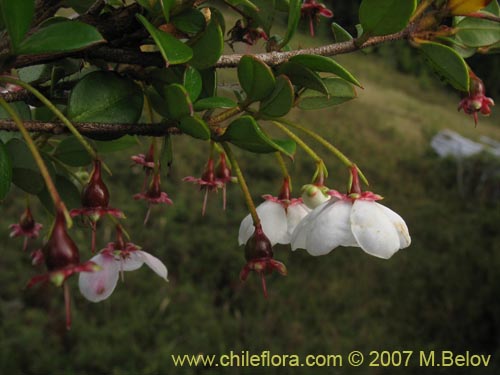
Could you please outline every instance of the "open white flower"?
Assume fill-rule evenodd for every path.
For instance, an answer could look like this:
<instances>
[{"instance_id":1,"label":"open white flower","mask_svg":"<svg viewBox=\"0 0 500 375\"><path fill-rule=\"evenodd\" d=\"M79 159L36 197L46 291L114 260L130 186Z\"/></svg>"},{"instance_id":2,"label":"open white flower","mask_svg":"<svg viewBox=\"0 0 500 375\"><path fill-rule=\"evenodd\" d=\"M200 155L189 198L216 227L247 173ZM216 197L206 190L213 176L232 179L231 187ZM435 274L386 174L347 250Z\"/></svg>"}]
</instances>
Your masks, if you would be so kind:
<instances>
[{"instance_id":1,"label":"open white flower","mask_svg":"<svg viewBox=\"0 0 500 375\"><path fill-rule=\"evenodd\" d=\"M263 196L266 200L256 208L262 227L273 247L276 243L283 244L289 244L291 239L291 235L297 225L311 210L303 203L301 199L283 200L269 195ZM245 244L254 232L255 228L251 216L247 215L242 221L240 227L238 240L240 245Z\"/></svg>"},{"instance_id":2,"label":"open white flower","mask_svg":"<svg viewBox=\"0 0 500 375\"><path fill-rule=\"evenodd\" d=\"M381 258L387 259L400 249L408 247L411 241L407 226L404 221L398 214L386 207L372 200L356 199L352 202L351 198L335 200L326 202L311 212L296 228L292 236L291 242L292 250L299 248L305 248L312 256L326 255L338 246L349 246L360 247L369 254Z\"/></svg>"},{"instance_id":3,"label":"open white flower","mask_svg":"<svg viewBox=\"0 0 500 375\"><path fill-rule=\"evenodd\" d=\"M115 250L115 243L111 243L105 248L90 260L99 265L101 269L93 273L81 273L79 279L79 287L80 291L85 298L92 302L99 302L108 298L114 290L118 281L120 272L138 270L144 263L150 268L159 276L167 281L167 269L163 263L157 258L146 252L138 249L139 248L128 242L124 250Z\"/></svg>"},{"instance_id":4,"label":"open white flower","mask_svg":"<svg viewBox=\"0 0 500 375\"><path fill-rule=\"evenodd\" d=\"M397 213L375 201L383 198L373 193L360 191L357 173L354 169L353 174L353 187L349 195L345 195L332 191L332 198L317 207L303 219L293 232L291 240L292 251L298 248L306 249L312 256L326 255L338 246L347 246L360 247L368 254L381 258L387 259L400 249L408 247L412 242L405 222Z\"/></svg>"}]
</instances>

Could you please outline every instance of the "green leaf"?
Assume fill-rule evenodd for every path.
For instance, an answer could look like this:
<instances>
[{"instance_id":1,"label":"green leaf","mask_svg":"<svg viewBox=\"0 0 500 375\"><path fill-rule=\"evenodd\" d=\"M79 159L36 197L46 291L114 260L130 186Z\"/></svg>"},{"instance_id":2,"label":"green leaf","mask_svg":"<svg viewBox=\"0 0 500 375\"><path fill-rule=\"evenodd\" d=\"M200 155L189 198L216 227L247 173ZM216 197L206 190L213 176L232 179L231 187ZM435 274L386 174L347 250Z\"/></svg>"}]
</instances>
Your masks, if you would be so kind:
<instances>
[{"instance_id":1,"label":"green leaf","mask_svg":"<svg viewBox=\"0 0 500 375\"><path fill-rule=\"evenodd\" d=\"M12 180L12 164L8 153L6 147L0 139L0 201L4 199L8 192L9 192Z\"/></svg>"},{"instance_id":2,"label":"green leaf","mask_svg":"<svg viewBox=\"0 0 500 375\"><path fill-rule=\"evenodd\" d=\"M359 87L362 87L358 80L348 71L342 66L332 59L324 56L316 55L307 55L299 55L292 57L289 61L303 65L314 71L321 72L331 73L336 75L341 78Z\"/></svg>"},{"instance_id":3,"label":"green leaf","mask_svg":"<svg viewBox=\"0 0 500 375\"><path fill-rule=\"evenodd\" d=\"M282 142L277 142L268 137L262 130L253 117L246 115L235 120L231 123L222 137L221 137L223 141L227 141L243 149L256 153L269 153L279 151L292 158L293 158L293 154L291 151L290 142L286 142L286 148Z\"/></svg>"},{"instance_id":4,"label":"green leaf","mask_svg":"<svg viewBox=\"0 0 500 375\"><path fill-rule=\"evenodd\" d=\"M462 57L455 51L451 48L435 42L425 42L420 45L420 50L425 56L427 61L434 70L455 88L468 93L469 87L469 76L467 66Z\"/></svg>"},{"instance_id":5,"label":"green leaf","mask_svg":"<svg viewBox=\"0 0 500 375\"><path fill-rule=\"evenodd\" d=\"M73 89L69 97L67 113L69 118L74 121L81 122L124 123L136 123L141 116L143 104L143 94L139 86L131 80L122 77L116 73L112 72L96 71L85 76Z\"/></svg>"},{"instance_id":6,"label":"green leaf","mask_svg":"<svg viewBox=\"0 0 500 375\"><path fill-rule=\"evenodd\" d=\"M65 176L57 174L54 179L55 186L65 204L68 209L72 209L81 207L81 194L79 189L75 185L72 181ZM49 193L45 186L37 195L38 198L44 207L51 212L55 212L53 203Z\"/></svg>"},{"instance_id":7,"label":"green leaf","mask_svg":"<svg viewBox=\"0 0 500 375\"><path fill-rule=\"evenodd\" d=\"M184 117L193 115L193 106L188 93L185 88L181 85L177 84L171 84L165 88L165 96L167 103L166 102L168 111L173 119L179 120Z\"/></svg>"},{"instance_id":8,"label":"green leaf","mask_svg":"<svg viewBox=\"0 0 500 375\"><path fill-rule=\"evenodd\" d=\"M110 141L93 141L99 153L110 153L125 150L137 145L138 141L136 136L126 135L118 139Z\"/></svg>"},{"instance_id":9,"label":"green leaf","mask_svg":"<svg viewBox=\"0 0 500 375\"><path fill-rule=\"evenodd\" d=\"M315 72L309 68L301 64L289 61L279 66L278 71L279 74L284 74L288 76L293 84L298 86L307 88L315 90L323 93L326 95L328 94L328 90L320 76Z\"/></svg>"},{"instance_id":10,"label":"green leaf","mask_svg":"<svg viewBox=\"0 0 500 375\"><path fill-rule=\"evenodd\" d=\"M12 164L12 182L18 187L28 193L32 194L36 194L42 190L45 185L44 180L28 148L24 142L18 139L11 139L6 145L6 149L10 157ZM42 155L42 159L43 159L52 178L55 174L55 173L52 163L48 159Z\"/></svg>"},{"instance_id":11,"label":"green leaf","mask_svg":"<svg viewBox=\"0 0 500 375\"><path fill-rule=\"evenodd\" d=\"M297 29L298 25L301 16L301 12L302 0L290 0L289 6L288 17L287 30L285 36L283 40L280 44L283 46L287 44L291 39Z\"/></svg>"},{"instance_id":12,"label":"green leaf","mask_svg":"<svg viewBox=\"0 0 500 375\"><path fill-rule=\"evenodd\" d=\"M247 100L251 102L254 101L258 101L264 98L270 94L274 88L275 82L275 78L273 73L269 66L264 63L253 56L246 55L241 58L237 68L238 77L240 84L247 96Z\"/></svg>"},{"instance_id":13,"label":"green leaf","mask_svg":"<svg viewBox=\"0 0 500 375\"><path fill-rule=\"evenodd\" d=\"M248 0L227 0L227 4L228 3L234 6L243 5L244 5L256 11L258 11L259 10L257 6L250 1Z\"/></svg>"},{"instance_id":14,"label":"green leaf","mask_svg":"<svg viewBox=\"0 0 500 375\"><path fill-rule=\"evenodd\" d=\"M281 75L276 79L276 83L273 92L264 100L261 103L259 111L262 115L269 117L281 117L287 114L293 106L294 102L294 92L293 87L289 79L285 75Z\"/></svg>"},{"instance_id":15,"label":"green leaf","mask_svg":"<svg viewBox=\"0 0 500 375\"><path fill-rule=\"evenodd\" d=\"M498 17L499 15L500 17L500 7L497 0L494 0L490 2L489 5L484 8L483 8L481 12L488 12Z\"/></svg>"},{"instance_id":16,"label":"green leaf","mask_svg":"<svg viewBox=\"0 0 500 375\"><path fill-rule=\"evenodd\" d=\"M57 146L54 152L53 156L55 157L65 164L76 167L84 166L90 164L92 160L85 148L81 144L78 139L73 136L69 136L62 140Z\"/></svg>"},{"instance_id":17,"label":"green leaf","mask_svg":"<svg viewBox=\"0 0 500 375\"><path fill-rule=\"evenodd\" d=\"M217 73L216 69L209 69L201 70L200 72L202 79L203 84L202 87L202 91L200 95L201 98L211 97L216 96L217 92Z\"/></svg>"},{"instance_id":18,"label":"green leaf","mask_svg":"<svg viewBox=\"0 0 500 375\"><path fill-rule=\"evenodd\" d=\"M416 7L416 0L363 0L360 6L359 13L360 22L363 28L364 34L375 35L385 35L398 32L399 31L406 27Z\"/></svg>"},{"instance_id":19,"label":"green leaf","mask_svg":"<svg viewBox=\"0 0 500 375\"><path fill-rule=\"evenodd\" d=\"M160 0L164 17L167 23L170 21L170 12L176 3L176 1L174 0Z\"/></svg>"},{"instance_id":20,"label":"green leaf","mask_svg":"<svg viewBox=\"0 0 500 375\"><path fill-rule=\"evenodd\" d=\"M500 41L500 23L482 19L466 17L455 26L458 31L456 35L457 39L467 46L470 47L479 47L492 45Z\"/></svg>"},{"instance_id":21,"label":"green leaf","mask_svg":"<svg viewBox=\"0 0 500 375\"><path fill-rule=\"evenodd\" d=\"M197 34L205 29L206 25L206 20L203 14L197 9L191 8L182 13L179 14L172 18L172 22L175 27L179 30L185 33L190 34Z\"/></svg>"},{"instance_id":22,"label":"green leaf","mask_svg":"<svg viewBox=\"0 0 500 375\"><path fill-rule=\"evenodd\" d=\"M346 30L338 24L334 22L331 25L331 27L334 37L335 42L339 43L349 41L353 39L352 35Z\"/></svg>"},{"instance_id":23,"label":"green leaf","mask_svg":"<svg viewBox=\"0 0 500 375\"><path fill-rule=\"evenodd\" d=\"M270 36L270 31L274 21L275 16L276 4L276 0L252 0L253 6L249 6L243 2L242 3L243 12L253 21L252 24L253 27L262 27L266 34Z\"/></svg>"},{"instance_id":24,"label":"green leaf","mask_svg":"<svg viewBox=\"0 0 500 375\"><path fill-rule=\"evenodd\" d=\"M194 111L201 111L209 109L228 108L233 108L237 106L237 103L232 100L228 98L222 97L210 97L201 99L194 103Z\"/></svg>"},{"instance_id":25,"label":"green leaf","mask_svg":"<svg viewBox=\"0 0 500 375\"><path fill-rule=\"evenodd\" d=\"M198 139L205 140L210 140L210 130L208 126L205 121L200 118L196 116L195 117L189 116L184 116L180 121L178 125L179 129L184 133Z\"/></svg>"},{"instance_id":26,"label":"green leaf","mask_svg":"<svg viewBox=\"0 0 500 375\"><path fill-rule=\"evenodd\" d=\"M75 21L64 21L51 24L39 30L27 38L21 43L17 52L19 54L37 54L61 52L68 52L83 49L89 46L105 42L103 38L96 28L83 22Z\"/></svg>"},{"instance_id":27,"label":"green leaf","mask_svg":"<svg viewBox=\"0 0 500 375\"><path fill-rule=\"evenodd\" d=\"M145 17L139 14L135 14L138 19L144 26L150 34L158 47L165 61L167 66L184 63L190 60L193 56L193 50L188 46L170 34L162 31L153 26Z\"/></svg>"},{"instance_id":28,"label":"green leaf","mask_svg":"<svg viewBox=\"0 0 500 375\"><path fill-rule=\"evenodd\" d=\"M13 52L18 54L18 49L31 24L35 8L35 0L1 0L0 5L4 23L10 36Z\"/></svg>"},{"instance_id":29,"label":"green leaf","mask_svg":"<svg viewBox=\"0 0 500 375\"><path fill-rule=\"evenodd\" d=\"M329 94L328 96L323 95L319 95L317 91L311 90L307 90L301 95L298 103L298 107L304 110L316 110L340 104L352 99L356 98L356 92L353 86L344 80L339 78L330 77L324 79L325 84L328 88Z\"/></svg>"},{"instance_id":30,"label":"green leaf","mask_svg":"<svg viewBox=\"0 0 500 375\"><path fill-rule=\"evenodd\" d=\"M9 103L10 107L11 105L20 117L21 119L26 120L31 120L31 112L29 106L25 102L19 101L15 101L17 102L13 102ZM11 118L4 108L0 106L0 119L9 119Z\"/></svg>"},{"instance_id":31,"label":"green leaf","mask_svg":"<svg viewBox=\"0 0 500 375\"><path fill-rule=\"evenodd\" d=\"M192 102L196 101L201 93L202 89L202 79L201 75L198 70L190 66L185 69L183 80L184 86L189 95Z\"/></svg>"},{"instance_id":32,"label":"green leaf","mask_svg":"<svg viewBox=\"0 0 500 375\"><path fill-rule=\"evenodd\" d=\"M212 19L207 26L205 30L192 46L193 52L193 56L189 64L200 70L208 68L214 65L218 60L222 54L224 46L223 34L220 25Z\"/></svg>"}]
</instances>

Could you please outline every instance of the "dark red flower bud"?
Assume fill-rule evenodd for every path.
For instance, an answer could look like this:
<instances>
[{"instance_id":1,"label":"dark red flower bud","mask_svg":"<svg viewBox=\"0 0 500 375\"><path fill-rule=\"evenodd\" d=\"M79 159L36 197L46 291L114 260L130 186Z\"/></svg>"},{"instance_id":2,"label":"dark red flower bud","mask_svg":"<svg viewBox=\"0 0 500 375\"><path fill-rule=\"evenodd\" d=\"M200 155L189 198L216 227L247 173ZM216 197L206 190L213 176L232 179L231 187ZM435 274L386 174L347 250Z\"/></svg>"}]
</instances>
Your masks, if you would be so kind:
<instances>
[{"instance_id":1,"label":"dark red flower bud","mask_svg":"<svg viewBox=\"0 0 500 375\"><path fill-rule=\"evenodd\" d=\"M52 271L79 264L79 255L78 248L68 234L66 228L66 222L62 212L58 212L56 215L54 226L49 239L42 249L46 265L48 270Z\"/></svg>"},{"instance_id":2,"label":"dark red flower bud","mask_svg":"<svg viewBox=\"0 0 500 375\"><path fill-rule=\"evenodd\" d=\"M257 259L268 258L272 258L273 256L272 246L270 241L264 233L261 225L255 226L255 231L254 233L247 242L245 246L245 258L248 262Z\"/></svg>"},{"instance_id":3,"label":"dark red flower bud","mask_svg":"<svg viewBox=\"0 0 500 375\"><path fill-rule=\"evenodd\" d=\"M35 221L32 214L29 206L28 205L20 218L19 224L20 226L23 230L28 232L33 230L35 226Z\"/></svg>"},{"instance_id":4,"label":"dark red flower bud","mask_svg":"<svg viewBox=\"0 0 500 375\"><path fill-rule=\"evenodd\" d=\"M101 162L97 158L94 162L94 168L91 175L90 180L86 187L84 188L82 196L82 203L83 207L91 208L102 207L107 207L109 203L109 192L105 184L102 179L101 170Z\"/></svg>"}]
</instances>

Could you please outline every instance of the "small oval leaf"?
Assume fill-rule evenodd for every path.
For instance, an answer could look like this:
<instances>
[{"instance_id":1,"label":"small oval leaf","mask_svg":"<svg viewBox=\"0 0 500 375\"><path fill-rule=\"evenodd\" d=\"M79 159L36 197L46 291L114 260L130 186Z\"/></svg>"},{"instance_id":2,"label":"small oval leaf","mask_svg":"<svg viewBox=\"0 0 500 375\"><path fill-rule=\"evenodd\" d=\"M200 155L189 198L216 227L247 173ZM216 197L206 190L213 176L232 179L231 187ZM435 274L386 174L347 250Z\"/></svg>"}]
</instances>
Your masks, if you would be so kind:
<instances>
[{"instance_id":1,"label":"small oval leaf","mask_svg":"<svg viewBox=\"0 0 500 375\"><path fill-rule=\"evenodd\" d=\"M316 110L340 104L352 99L356 98L356 92L353 86L344 80L339 78L330 77L324 79L325 84L328 88L329 96L321 95L316 91L312 90L307 90L301 95L298 103L298 107L304 110Z\"/></svg>"},{"instance_id":2,"label":"small oval leaf","mask_svg":"<svg viewBox=\"0 0 500 375\"><path fill-rule=\"evenodd\" d=\"M191 59L193 55L193 52L191 48L170 34L162 31L158 29L147 20L144 16L137 14L136 16L150 34L158 47L165 61L167 66L172 65L185 63Z\"/></svg>"},{"instance_id":3,"label":"small oval leaf","mask_svg":"<svg viewBox=\"0 0 500 375\"><path fill-rule=\"evenodd\" d=\"M301 16L301 12L302 0L290 0L289 4L287 30L285 36L283 40L280 44L283 46L287 44L291 39L297 29L298 25Z\"/></svg>"},{"instance_id":4,"label":"small oval leaf","mask_svg":"<svg viewBox=\"0 0 500 375\"><path fill-rule=\"evenodd\" d=\"M335 42L339 43L349 41L353 39L352 35L340 25L334 22L333 22L331 26L332 31L334 36Z\"/></svg>"},{"instance_id":5,"label":"small oval leaf","mask_svg":"<svg viewBox=\"0 0 500 375\"><path fill-rule=\"evenodd\" d=\"M466 17L456 25L457 32L456 36L458 40L468 47L480 47L492 45L500 41L500 23L482 19Z\"/></svg>"},{"instance_id":6,"label":"small oval leaf","mask_svg":"<svg viewBox=\"0 0 500 375\"><path fill-rule=\"evenodd\" d=\"M223 34L220 26L215 20L211 20L199 39L192 46L193 52L193 56L189 64L198 69L206 69L214 65L222 54L224 46Z\"/></svg>"},{"instance_id":7,"label":"small oval leaf","mask_svg":"<svg viewBox=\"0 0 500 375\"><path fill-rule=\"evenodd\" d=\"M203 31L206 25L206 21L204 15L197 9L191 8L173 17L171 21L176 28L181 31L187 34L196 34Z\"/></svg>"},{"instance_id":8,"label":"small oval leaf","mask_svg":"<svg viewBox=\"0 0 500 375\"><path fill-rule=\"evenodd\" d=\"M298 86L307 88L318 91L326 95L328 94L328 90L320 76L315 72L304 65L292 62L289 61L281 65L278 69L278 73L287 75L293 84Z\"/></svg>"},{"instance_id":9,"label":"small oval leaf","mask_svg":"<svg viewBox=\"0 0 500 375\"><path fill-rule=\"evenodd\" d=\"M358 80L347 70L342 66L338 63L332 59L328 57L317 55L298 55L293 57L288 61L298 63L305 66L314 71L321 72L331 73L336 75L341 78L359 87L362 87Z\"/></svg>"},{"instance_id":10,"label":"small oval leaf","mask_svg":"<svg viewBox=\"0 0 500 375\"><path fill-rule=\"evenodd\" d=\"M138 121L142 113L143 101L143 94L139 86L129 79L124 78L113 72L96 71L86 75L73 89L69 97L68 106L68 116L71 120L79 122L125 123L134 123Z\"/></svg>"},{"instance_id":11,"label":"small oval leaf","mask_svg":"<svg viewBox=\"0 0 500 375\"><path fill-rule=\"evenodd\" d=\"M291 144L294 141L277 142L268 137L263 131L252 116L245 115L235 120L231 123L222 137L221 140L229 142L243 149L256 153L269 153L279 151L292 158L293 158L293 154ZM284 143L288 146L283 147Z\"/></svg>"},{"instance_id":12,"label":"small oval leaf","mask_svg":"<svg viewBox=\"0 0 500 375\"><path fill-rule=\"evenodd\" d=\"M236 102L228 98L222 97L211 97L207 98L204 98L197 101L194 105L194 111L201 111L209 109L228 108L233 108L237 106Z\"/></svg>"},{"instance_id":13,"label":"small oval leaf","mask_svg":"<svg viewBox=\"0 0 500 375\"><path fill-rule=\"evenodd\" d=\"M189 66L185 70L183 78L183 82L184 86L187 91L192 102L196 101L200 94L202 90L202 79L201 75L198 70L194 68Z\"/></svg>"},{"instance_id":14,"label":"small oval leaf","mask_svg":"<svg viewBox=\"0 0 500 375\"><path fill-rule=\"evenodd\" d=\"M180 121L178 125L179 129L184 133L198 139L205 140L210 140L210 130L208 126L205 121L198 117L184 116Z\"/></svg>"},{"instance_id":15,"label":"small oval leaf","mask_svg":"<svg viewBox=\"0 0 500 375\"><path fill-rule=\"evenodd\" d=\"M267 117L281 117L287 114L293 106L294 100L294 92L293 87L289 79L284 75L280 75L276 80L275 88L268 98L262 101L260 106L259 113Z\"/></svg>"},{"instance_id":16,"label":"small oval leaf","mask_svg":"<svg viewBox=\"0 0 500 375\"><path fill-rule=\"evenodd\" d=\"M167 102L167 108L170 115L173 119L179 120L184 117L193 115L193 106L188 93L185 88L181 85L177 84L171 84L165 88L165 98Z\"/></svg>"},{"instance_id":17,"label":"small oval leaf","mask_svg":"<svg viewBox=\"0 0 500 375\"><path fill-rule=\"evenodd\" d=\"M416 7L416 0L363 0L359 9L359 18L365 34L374 35L385 35L398 32L404 28L408 23Z\"/></svg>"},{"instance_id":18,"label":"small oval leaf","mask_svg":"<svg viewBox=\"0 0 500 375\"><path fill-rule=\"evenodd\" d=\"M97 44L105 42L104 38L101 35L94 27L85 23L77 21L63 21L52 23L42 28L24 40L19 47L17 53L22 54L40 54L47 53L66 52L78 50Z\"/></svg>"},{"instance_id":19,"label":"small oval leaf","mask_svg":"<svg viewBox=\"0 0 500 375\"><path fill-rule=\"evenodd\" d=\"M245 92L247 96L247 101L258 101L266 97L273 91L275 83L275 78L272 71L269 66L253 56L246 55L241 58L237 68L238 79L242 88Z\"/></svg>"},{"instance_id":20,"label":"small oval leaf","mask_svg":"<svg viewBox=\"0 0 500 375\"><path fill-rule=\"evenodd\" d=\"M459 90L466 92L469 90L469 76L467 66L462 57L455 51L451 48L435 42L425 42L420 45L420 50L425 56L427 61L435 71L454 87Z\"/></svg>"}]
</instances>

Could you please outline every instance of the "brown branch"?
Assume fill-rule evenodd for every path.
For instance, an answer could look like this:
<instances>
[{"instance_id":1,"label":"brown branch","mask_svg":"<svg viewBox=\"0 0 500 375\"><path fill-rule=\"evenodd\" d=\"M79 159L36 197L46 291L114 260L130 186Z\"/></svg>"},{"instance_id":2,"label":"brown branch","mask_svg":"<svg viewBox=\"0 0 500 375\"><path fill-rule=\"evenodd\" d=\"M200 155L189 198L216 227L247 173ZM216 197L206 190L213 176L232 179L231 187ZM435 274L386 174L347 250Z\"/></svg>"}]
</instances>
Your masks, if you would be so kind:
<instances>
[{"instance_id":1,"label":"brown branch","mask_svg":"<svg viewBox=\"0 0 500 375\"><path fill-rule=\"evenodd\" d=\"M106 123L84 122L77 122L73 124L80 133L87 136L117 136L128 135L155 136L163 136L169 134L180 134L179 130L176 126L177 122L171 122L148 124L116 124ZM69 131L62 122L23 121L26 129L31 132L38 132L59 135L57 134L69 133ZM11 131L18 131L16 124L11 119L0 119L0 130Z\"/></svg>"},{"instance_id":2,"label":"brown branch","mask_svg":"<svg viewBox=\"0 0 500 375\"><path fill-rule=\"evenodd\" d=\"M19 56L13 64L16 67L21 67L43 63L66 57L97 58L104 59L111 62L132 64L143 66L154 66L161 67L166 65L160 53L144 53L137 50L127 49L111 48L107 46L94 46L78 52L27 56ZM394 41L407 38L410 32L410 27L409 27L400 32L393 34L368 38L361 46L357 46L355 40L312 48L302 49L284 52L276 52L264 53L255 55L257 58L271 66L277 65L286 61L293 56L301 54L312 54L326 56L332 56L351 52L390 41ZM213 68L232 68L237 66L243 54L230 54L221 56Z\"/></svg>"}]
</instances>

